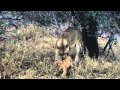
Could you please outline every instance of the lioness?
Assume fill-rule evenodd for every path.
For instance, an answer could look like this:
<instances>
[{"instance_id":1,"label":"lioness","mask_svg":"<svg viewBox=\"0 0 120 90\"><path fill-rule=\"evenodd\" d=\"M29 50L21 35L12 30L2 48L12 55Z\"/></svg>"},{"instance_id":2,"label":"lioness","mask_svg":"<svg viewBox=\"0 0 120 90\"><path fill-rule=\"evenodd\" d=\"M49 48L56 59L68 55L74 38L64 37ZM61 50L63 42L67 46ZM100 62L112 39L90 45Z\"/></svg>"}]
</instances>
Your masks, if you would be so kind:
<instances>
[{"instance_id":1,"label":"lioness","mask_svg":"<svg viewBox=\"0 0 120 90\"><path fill-rule=\"evenodd\" d=\"M68 56L62 61L63 60L58 60L55 62L55 66L56 64L59 68L60 71L62 68L63 72L61 76L63 78L65 78L67 73L68 68L71 66L72 66L72 60L70 56Z\"/></svg>"},{"instance_id":2,"label":"lioness","mask_svg":"<svg viewBox=\"0 0 120 90\"><path fill-rule=\"evenodd\" d=\"M58 39L56 43L55 58L55 60L62 60L67 56L71 54L71 53L74 49L75 46L75 51L76 51L74 64L77 64L79 60L80 49L82 44L82 34L81 29L75 29L74 27L70 27L64 31L63 35L59 38Z\"/></svg>"}]
</instances>

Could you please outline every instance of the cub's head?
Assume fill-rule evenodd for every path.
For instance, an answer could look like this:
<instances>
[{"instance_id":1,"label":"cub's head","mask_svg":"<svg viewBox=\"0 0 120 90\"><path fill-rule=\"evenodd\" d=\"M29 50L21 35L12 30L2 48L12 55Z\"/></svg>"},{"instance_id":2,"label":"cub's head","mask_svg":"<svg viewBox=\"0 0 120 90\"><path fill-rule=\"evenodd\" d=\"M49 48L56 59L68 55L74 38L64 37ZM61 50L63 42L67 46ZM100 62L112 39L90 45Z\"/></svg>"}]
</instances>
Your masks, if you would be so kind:
<instances>
[{"instance_id":1,"label":"cub's head","mask_svg":"<svg viewBox=\"0 0 120 90\"><path fill-rule=\"evenodd\" d=\"M60 67L62 67L60 66L64 63L60 60L59 60L55 62L55 66L56 65Z\"/></svg>"}]
</instances>

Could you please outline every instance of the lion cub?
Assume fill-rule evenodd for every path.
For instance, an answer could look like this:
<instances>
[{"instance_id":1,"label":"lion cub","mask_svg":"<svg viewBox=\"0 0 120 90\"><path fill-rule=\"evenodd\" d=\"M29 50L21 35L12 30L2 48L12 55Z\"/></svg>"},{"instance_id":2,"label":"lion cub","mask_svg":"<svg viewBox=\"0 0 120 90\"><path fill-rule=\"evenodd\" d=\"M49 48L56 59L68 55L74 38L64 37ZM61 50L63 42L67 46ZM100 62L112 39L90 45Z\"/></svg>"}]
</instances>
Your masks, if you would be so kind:
<instances>
[{"instance_id":1,"label":"lion cub","mask_svg":"<svg viewBox=\"0 0 120 90\"><path fill-rule=\"evenodd\" d=\"M56 64L59 68L60 71L62 68L63 72L61 76L63 78L65 78L67 73L68 68L71 66L72 66L72 60L70 56L68 56L63 60L58 60L55 62L55 66Z\"/></svg>"}]
</instances>

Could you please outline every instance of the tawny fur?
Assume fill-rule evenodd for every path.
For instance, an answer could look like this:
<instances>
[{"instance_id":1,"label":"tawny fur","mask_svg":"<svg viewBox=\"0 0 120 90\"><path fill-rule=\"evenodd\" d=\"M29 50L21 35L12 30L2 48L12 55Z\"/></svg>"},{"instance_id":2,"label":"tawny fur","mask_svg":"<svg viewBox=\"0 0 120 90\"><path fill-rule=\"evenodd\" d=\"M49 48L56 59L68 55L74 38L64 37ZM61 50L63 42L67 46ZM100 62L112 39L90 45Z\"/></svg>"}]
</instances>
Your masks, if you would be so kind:
<instances>
[{"instance_id":1,"label":"tawny fur","mask_svg":"<svg viewBox=\"0 0 120 90\"><path fill-rule=\"evenodd\" d=\"M56 42L55 56L55 60L64 60L61 58L65 55L69 55L68 56L75 54L73 53L76 52L75 57L74 63L75 65L79 64L80 56L79 58L81 46L83 45L82 38L82 30L81 29L77 29L74 27L70 27L64 31L61 37L60 36Z\"/></svg>"}]
</instances>

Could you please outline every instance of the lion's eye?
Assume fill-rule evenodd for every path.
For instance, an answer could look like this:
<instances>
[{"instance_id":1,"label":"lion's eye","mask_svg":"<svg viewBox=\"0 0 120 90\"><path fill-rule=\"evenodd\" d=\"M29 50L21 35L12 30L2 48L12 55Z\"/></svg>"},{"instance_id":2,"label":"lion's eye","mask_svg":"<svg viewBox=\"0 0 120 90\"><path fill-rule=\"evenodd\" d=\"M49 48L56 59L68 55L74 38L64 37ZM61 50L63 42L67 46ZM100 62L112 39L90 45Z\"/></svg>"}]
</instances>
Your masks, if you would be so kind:
<instances>
[{"instance_id":1,"label":"lion's eye","mask_svg":"<svg viewBox=\"0 0 120 90\"><path fill-rule=\"evenodd\" d=\"M68 46L69 45L66 45L66 49Z\"/></svg>"},{"instance_id":2,"label":"lion's eye","mask_svg":"<svg viewBox=\"0 0 120 90\"><path fill-rule=\"evenodd\" d=\"M57 49L59 49L61 48L57 46Z\"/></svg>"}]
</instances>

